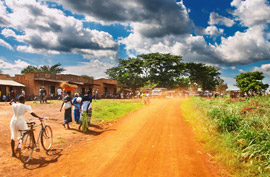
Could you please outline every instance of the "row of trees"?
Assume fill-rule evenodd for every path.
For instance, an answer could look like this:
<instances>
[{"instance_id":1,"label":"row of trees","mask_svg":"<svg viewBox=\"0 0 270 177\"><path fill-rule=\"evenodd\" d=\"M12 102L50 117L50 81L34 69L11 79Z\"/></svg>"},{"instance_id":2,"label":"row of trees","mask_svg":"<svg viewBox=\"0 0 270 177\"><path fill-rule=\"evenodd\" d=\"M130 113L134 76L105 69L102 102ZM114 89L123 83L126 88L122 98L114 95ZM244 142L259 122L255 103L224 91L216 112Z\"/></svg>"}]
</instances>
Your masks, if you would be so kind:
<instances>
[{"instance_id":1,"label":"row of trees","mask_svg":"<svg viewBox=\"0 0 270 177\"><path fill-rule=\"evenodd\" d=\"M190 88L194 89L201 88L204 90L215 90L218 85L224 81L219 77L220 73L218 69L212 66L208 66L204 64L200 63L186 63L182 62L182 57L169 54L151 53L153 54L147 54L139 55L135 58L130 58L126 60L122 59L119 60L119 66L108 69L106 72L110 79L115 79L121 84L123 84L133 90L143 87L165 87L171 89L179 88L180 87L185 89Z\"/></svg>"},{"instance_id":2,"label":"row of trees","mask_svg":"<svg viewBox=\"0 0 270 177\"><path fill-rule=\"evenodd\" d=\"M66 70L63 68L61 68L61 64L59 63L56 64L51 66L49 65L44 65L39 67L31 65L29 65L25 68L21 70L21 74L23 74L31 72L46 72L56 74L58 74Z\"/></svg>"},{"instance_id":3,"label":"row of trees","mask_svg":"<svg viewBox=\"0 0 270 177\"><path fill-rule=\"evenodd\" d=\"M31 65L29 65L25 68L21 70L21 74L23 74L31 72L45 72L55 74L59 74L66 70L60 66L62 65L59 63L56 64L51 66L49 65L44 65L39 67ZM95 79L93 78L95 77L86 75L82 75L80 76L87 77L93 79Z\"/></svg>"}]
</instances>

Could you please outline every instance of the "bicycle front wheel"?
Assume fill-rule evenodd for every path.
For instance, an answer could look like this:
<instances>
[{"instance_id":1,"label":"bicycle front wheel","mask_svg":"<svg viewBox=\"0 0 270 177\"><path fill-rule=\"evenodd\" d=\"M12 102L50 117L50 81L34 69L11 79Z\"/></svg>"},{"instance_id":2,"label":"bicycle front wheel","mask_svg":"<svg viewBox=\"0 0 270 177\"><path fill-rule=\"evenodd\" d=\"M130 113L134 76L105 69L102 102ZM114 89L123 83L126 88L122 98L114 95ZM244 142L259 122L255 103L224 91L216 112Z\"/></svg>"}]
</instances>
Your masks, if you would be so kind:
<instances>
[{"instance_id":1,"label":"bicycle front wheel","mask_svg":"<svg viewBox=\"0 0 270 177\"><path fill-rule=\"evenodd\" d=\"M51 127L47 125L45 125L44 129L41 136L41 143L45 151L46 149L47 151L51 148L53 141L53 135Z\"/></svg>"},{"instance_id":2,"label":"bicycle front wheel","mask_svg":"<svg viewBox=\"0 0 270 177\"><path fill-rule=\"evenodd\" d=\"M20 139L21 143L22 144L18 145L22 147L18 147L19 151L19 156L20 160L24 163L28 163L32 157L32 155L34 147L34 141L33 137L32 132L25 132L27 133L23 134L22 138Z\"/></svg>"}]
</instances>

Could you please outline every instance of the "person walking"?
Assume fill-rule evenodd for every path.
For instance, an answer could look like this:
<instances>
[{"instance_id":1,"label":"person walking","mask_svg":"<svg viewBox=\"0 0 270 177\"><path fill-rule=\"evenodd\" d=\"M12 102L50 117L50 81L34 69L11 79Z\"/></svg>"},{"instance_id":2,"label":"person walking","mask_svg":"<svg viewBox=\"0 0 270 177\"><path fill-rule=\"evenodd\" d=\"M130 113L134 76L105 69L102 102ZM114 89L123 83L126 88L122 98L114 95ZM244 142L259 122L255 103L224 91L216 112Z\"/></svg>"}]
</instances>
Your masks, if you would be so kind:
<instances>
[{"instance_id":1,"label":"person walking","mask_svg":"<svg viewBox=\"0 0 270 177\"><path fill-rule=\"evenodd\" d=\"M43 104L44 102L47 103L47 92L44 86L43 89Z\"/></svg>"},{"instance_id":2,"label":"person walking","mask_svg":"<svg viewBox=\"0 0 270 177\"><path fill-rule=\"evenodd\" d=\"M40 104L43 103L43 88L41 86L39 90Z\"/></svg>"},{"instance_id":3,"label":"person walking","mask_svg":"<svg viewBox=\"0 0 270 177\"><path fill-rule=\"evenodd\" d=\"M18 99L19 101L19 103L12 104L12 108L14 113L12 118L10 122L11 137L11 141L12 157L16 157L15 150L15 140L20 138L20 134L21 135L19 130L27 130L28 128L27 124L26 123L24 115L26 111L30 113L33 116L37 118L42 119L42 118L35 114L32 110L31 106L27 105L25 105L25 99L24 95L20 95Z\"/></svg>"},{"instance_id":4,"label":"person walking","mask_svg":"<svg viewBox=\"0 0 270 177\"><path fill-rule=\"evenodd\" d=\"M14 90L15 89L11 89L10 94L10 101L9 103L11 106L12 102L16 103L16 94Z\"/></svg>"},{"instance_id":5,"label":"person walking","mask_svg":"<svg viewBox=\"0 0 270 177\"><path fill-rule=\"evenodd\" d=\"M82 98L82 101L80 105L81 112L79 124L79 130L82 126L82 131L85 132L86 132L88 128L90 125L92 114L92 109L91 105L92 101L92 93L90 89Z\"/></svg>"},{"instance_id":6,"label":"person walking","mask_svg":"<svg viewBox=\"0 0 270 177\"><path fill-rule=\"evenodd\" d=\"M80 119L80 106L82 99L79 95L79 93L75 93L74 96L73 100L72 102L74 106L73 107L73 114L75 122L78 124Z\"/></svg>"},{"instance_id":7,"label":"person walking","mask_svg":"<svg viewBox=\"0 0 270 177\"><path fill-rule=\"evenodd\" d=\"M99 92L98 94L99 90L97 89L95 93L95 102L98 98L98 96Z\"/></svg>"},{"instance_id":8,"label":"person walking","mask_svg":"<svg viewBox=\"0 0 270 177\"><path fill-rule=\"evenodd\" d=\"M62 100L62 89L59 87L57 90L57 96L58 98L56 99L61 100Z\"/></svg>"},{"instance_id":9,"label":"person walking","mask_svg":"<svg viewBox=\"0 0 270 177\"><path fill-rule=\"evenodd\" d=\"M65 129L67 125L67 129L70 129L69 124L71 121L72 123L72 115L71 111L72 113L71 106L72 108L72 103L71 99L72 101L70 94L71 96L71 92L69 91L68 90L66 97L65 95L64 100L60 109L60 113L61 112L63 107L65 109L64 116L64 121L63 125Z\"/></svg>"},{"instance_id":10,"label":"person walking","mask_svg":"<svg viewBox=\"0 0 270 177\"><path fill-rule=\"evenodd\" d=\"M25 96L25 92L23 88L21 91L21 94Z\"/></svg>"}]
</instances>

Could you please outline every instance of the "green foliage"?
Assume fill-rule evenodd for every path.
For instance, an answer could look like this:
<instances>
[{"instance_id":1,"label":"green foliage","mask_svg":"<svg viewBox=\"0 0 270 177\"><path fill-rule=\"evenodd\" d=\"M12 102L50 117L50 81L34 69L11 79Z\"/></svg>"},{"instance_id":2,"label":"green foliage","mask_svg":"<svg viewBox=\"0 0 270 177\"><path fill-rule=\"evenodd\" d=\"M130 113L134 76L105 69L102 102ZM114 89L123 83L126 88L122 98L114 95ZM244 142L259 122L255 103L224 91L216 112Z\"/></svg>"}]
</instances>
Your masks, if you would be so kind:
<instances>
[{"instance_id":1,"label":"green foliage","mask_svg":"<svg viewBox=\"0 0 270 177\"><path fill-rule=\"evenodd\" d=\"M85 75L81 75L82 77L86 77L94 80L94 77L92 76Z\"/></svg>"},{"instance_id":2,"label":"green foliage","mask_svg":"<svg viewBox=\"0 0 270 177\"><path fill-rule=\"evenodd\" d=\"M177 56L169 54L151 53L153 54L145 54L147 55L142 54L137 57L143 60L145 69L144 69L146 76L145 76L147 80L149 80L153 83L157 83L157 87L159 87L176 88L179 84L179 80L180 76L184 74L184 63L181 62L182 58L181 56Z\"/></svg>"},{"instance_id":3,"label":"green foliage","mask_svg":"<svg viewBox=\"0 0 270 177\"><path fill-rule=\"evenodd\" d=\"M145 80L143 74L143 69L144 69L142 60L138 58L130 58L127 60L120 59L119 62L119 66L108 69L107 69L106 73L109 77L110 79L114 79L118 81L120 84L124 84L133 90L135 90L135 89L143 86Z\"/></svg>"},{"instance_id":4,"label":"green foliage","mask_svg":"<svg viewBox=\"0 0 270 177\"><path fill-rule=\"evenodd\" d=\"M23 74L31 72L46 72L56 74L58 74L64 71L65 71L65 69L60 67L61 65L62 64L58 63L52 66L46 65L45 65L38 67L30 65L29 65L25 68L21 70L21 74Z\"/></svg>"},{"instance_id":5,"label":"green foliage","mask_svg":"<svg viewBox=\"0 0 270 177\"><path fill-rule=\"evenodd\" d=\"M212 91L216 89L220 82L220 76L219 78L220 73L217 68L200 63L186 63L186 71L188 76L189 76L191 83L192 86L196 88L202 88L202 90L207 90Z\"/></svg>"},{"instance_id":6,"label":"green foliage","mask_svg":"<svg viewBox=\"0 0 270 177\"><path fill-rule=\"evenodd\" d=\"M264 77L262 72L255 71L257 72L247 72L239 74L235 79L236 79L236 86L239 87L242 92L246 92L248 94L249 91L253 92L264 91L270 86L267 84L263 84L262 80L263 80Z\"/></svg>"},{"instance_id":7,"label":"green foliage","mask_svg":"<svg viewBox=\"0 0 270 177\"><path fill-rule=\"evenodd\" d=\"M21 70L21 74L23 74L31 72L39 72L39 68L35 66L29 65L27 67Z\"/></svg>"},{"instance_id":8,"label":"green foliage","mask_svg":"<svg viewBox=\"0 0 270 177\"><path fill-rule=\"evenodd\" d=\"M146 82L148 81L152 84L156 84L157 87L163 87L171 89L179 88L179 87L187 89L190 85L190 83L197 86L197 87L201 87L205 90L214 90L219 83L219 76L220 74L217 69L211 66L207 66L203 64L189 63L186 64L182 62L181 63L182 57L169 54L151 53L153 54L146 54L138 55L137 58L130 58L127 60L119 59L119 66L108 69L106 72L110 79L115 79L120 83L125 85L134 90L138 88L143 87L148 84L150 84Z\"/></svg>"},{"instance_id":9,"label":"green foliage","mask_svg":"<svg viewBox=\"0 0 270 177\"><path fill-rule=\"evenodd\" d=\"M144 86L140 88L140 90L153 89L156 87L157 87L158 84L154 83L152 83L152 82L148 80L148 81L145 82Z\"/></svg>"},{"instance_id":10,"label":"green foliage","mask_svg":"<svg viewBox=\"0 0 270 177\"><path fill-rule=\"evenodd\" d=\"M0 70L0 74L4 73L2 72L4 71Z\"/></svg>"},{"instance_id":11,"label":"green foliage","mask_svg":"<svg viewBox=\"0 0 270 177\"><path fill-rule=\"evenodd\" d=\"M230 149L230 151L238 162L241 168L246 169L246 176L269 176L270 160L270 121L269 117L270 113L270 103L267 97L255 97L251 98L245 99L242 98L238 100L228 98L208 100L209 99L196 98L192 98L192 101L197 110L206 117L205 127L207 127L207 134L216 134L217 136L216 141L220 141L223 147L220 148ZM227 163L231 163L229 159Z\"/></svg>"}]
</instances>

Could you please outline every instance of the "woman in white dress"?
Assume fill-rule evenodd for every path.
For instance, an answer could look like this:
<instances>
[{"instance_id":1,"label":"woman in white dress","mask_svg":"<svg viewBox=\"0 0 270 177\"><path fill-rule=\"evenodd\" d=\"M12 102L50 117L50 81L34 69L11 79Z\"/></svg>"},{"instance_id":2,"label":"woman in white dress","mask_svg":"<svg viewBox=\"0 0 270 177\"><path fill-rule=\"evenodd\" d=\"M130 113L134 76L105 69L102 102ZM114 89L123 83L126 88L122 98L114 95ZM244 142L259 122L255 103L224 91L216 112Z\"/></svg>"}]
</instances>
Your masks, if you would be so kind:
<instances>
[{"instance_id":1,"label":"woman in white dress","mask_svg":"<svg viewBox=\"0 0 270 177\"><path fill-rule=\"evenodd\" d=\"M37 118L42 119L42 118L35 114L32 110L31 106L23 104L25 103L25 99L24 95L20 95L19 98L19 103L12 104L12 106L14 114L10 122L11 138L11 139L12 156L15 157L16 157L15 150L15 140L20 138L21 135L19 130L27 130L28 128L27 123L26 125L25 115L24 117L25 112L28 112L33 116Z\"/></svg>"}]
</instances>

